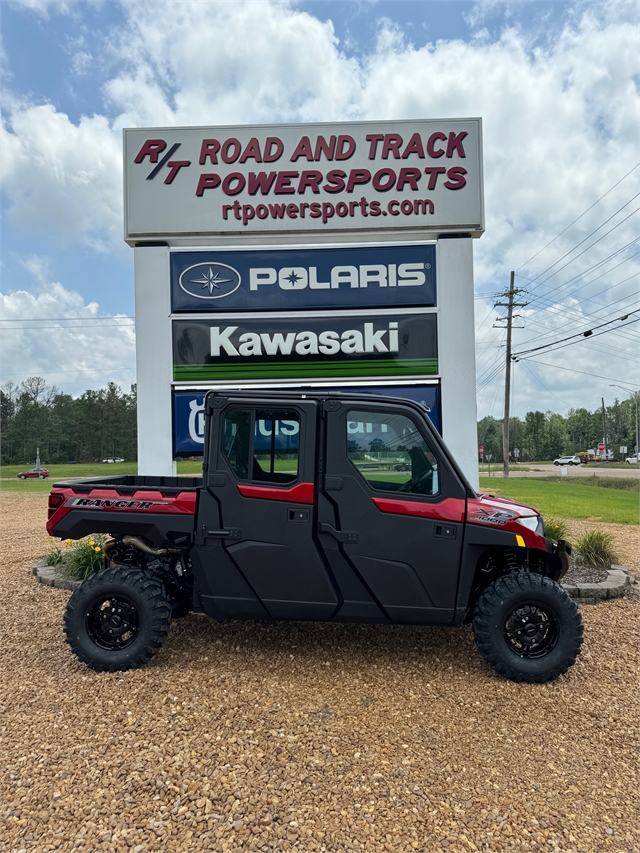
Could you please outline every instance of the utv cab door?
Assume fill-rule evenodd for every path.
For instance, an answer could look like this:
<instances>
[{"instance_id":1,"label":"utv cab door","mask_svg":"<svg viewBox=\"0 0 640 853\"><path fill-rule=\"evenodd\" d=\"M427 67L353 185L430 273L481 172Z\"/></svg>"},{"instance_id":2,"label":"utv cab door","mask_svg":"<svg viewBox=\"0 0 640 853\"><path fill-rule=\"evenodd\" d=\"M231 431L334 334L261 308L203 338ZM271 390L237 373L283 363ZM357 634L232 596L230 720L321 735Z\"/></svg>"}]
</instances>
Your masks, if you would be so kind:
<instances>
[{"instance_id":1,"label":"utv cab door","mask_svg":"<svg viewBox=\"0 0 640 853\"><path fill-rule=\"evenodd\" d=\"M352 568L382 613L391 621L449 623L453 621L466 509L465 488L451 467L425 415L416 409L377 402L363 403L361 398L352 403L330 400L325 403L327 431L324 490L328 505L320 504L320 537L324 547L333 548L333 564L337 575L340 563ZM323 512L332 513L335 520L331 525L324 523Z\"/></svg>"},{"instance_id":2,"label":"utv cab door","mask_svg":"<svg viewBox=\"0 0 640 853\"><path fill-rule=\"evenodd\" d=\"M339 599L322 557L316 533L316 448L319 404L313 401L266 401L213 397L210 401L210 430L204 452L208 467L204 474L205 491L201 494L197 523L197 547L194 551L194 568L199 584L201 603L205 611L216 618L256 618L331 619L338 607Z\"/></svg>"}]
</instances>

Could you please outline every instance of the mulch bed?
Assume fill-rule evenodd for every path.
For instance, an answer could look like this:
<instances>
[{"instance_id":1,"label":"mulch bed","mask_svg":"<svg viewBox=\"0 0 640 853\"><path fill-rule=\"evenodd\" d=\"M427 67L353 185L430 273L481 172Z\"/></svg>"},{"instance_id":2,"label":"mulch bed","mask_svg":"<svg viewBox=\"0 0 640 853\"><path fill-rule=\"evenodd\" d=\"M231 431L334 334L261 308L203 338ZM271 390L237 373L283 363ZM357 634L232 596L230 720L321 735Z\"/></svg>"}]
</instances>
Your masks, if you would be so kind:
<instances>
[{"instance_id":1,"label":"mulch bed","mask_svg":"<svg viewBox=\"0 0 640 853\"><path fill-rule=\"evenodd\" d=\"M553 684L522 686L499 678L477 654L469 626L458 629L430 627L238 622L218 623L195 614L176 621L161 652L146 667L126 673L93 673L72 656L63 638L62 619L69 592L33 583L32 562L47 550L46 495L3 493L2 554L2 741L0 751L0 832L5 850L29 853L316 853L535 853L618 853L640 849L638 814L639 625L640 601L630 596L583 609L585 644L576 664Z\"/></svg>"},{"instance_id":2,"label":"mulch bed","mask_svg":"<svg viewBox=\"0 0 640 853\"><path fill-rule=\"evenodd\" d=\"M576 563L572 562L567 573L562 579L562 584L593 583L600 583L607 580L608 572L606 569L599 569L587 566L583 566Z\"/></svg>"}]
</instances>

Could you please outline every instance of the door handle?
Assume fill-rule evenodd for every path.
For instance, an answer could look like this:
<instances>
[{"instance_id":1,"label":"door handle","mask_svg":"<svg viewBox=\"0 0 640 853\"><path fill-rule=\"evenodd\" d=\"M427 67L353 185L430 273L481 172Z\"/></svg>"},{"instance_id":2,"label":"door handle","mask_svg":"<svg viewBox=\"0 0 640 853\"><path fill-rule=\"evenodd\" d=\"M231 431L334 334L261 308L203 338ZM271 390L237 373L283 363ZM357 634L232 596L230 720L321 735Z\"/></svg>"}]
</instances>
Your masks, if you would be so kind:
<instances>
[{"instance_id":1,"label":"door handle","mask_svg":"<svg viewBox=\"0 0 640 853\"><path fill-rule=\"evenodd\" d=\"M354 544L359 542L359 534L355 532L339 531L334 528L328 523L319 523L319 532L329 534L339 542L347 544Z\"/></svg>"},{"instance_id":2,"label":"door handle","mask_svg":"<svg viewBox=\"0 0 640 853\"><path fill-rule=\"evenodd\" d=\"M236 529L230 528L231 529L213 530L206 530L206 537L219 538L240 539L242 535L240 529Z\"/></svg>"},{"instance_id":3,"label":"door handle","mask_svg":"<svg viewBox=\"0 0 640 853\"><path fill-rule=\"evenodd\" d=\"M306 508L301 509L297 508L288 508L288 522L310 522L310 510Z\"/></svg>"}]
</instances>

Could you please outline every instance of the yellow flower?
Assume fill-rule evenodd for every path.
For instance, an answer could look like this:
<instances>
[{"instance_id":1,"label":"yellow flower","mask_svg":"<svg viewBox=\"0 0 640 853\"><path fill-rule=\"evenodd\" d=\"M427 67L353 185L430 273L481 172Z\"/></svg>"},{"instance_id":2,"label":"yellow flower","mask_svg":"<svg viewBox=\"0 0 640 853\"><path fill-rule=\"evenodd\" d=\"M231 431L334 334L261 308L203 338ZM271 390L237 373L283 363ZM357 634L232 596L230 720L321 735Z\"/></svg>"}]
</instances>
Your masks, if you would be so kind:
<instances>
[{"instance_id":1,"label":"yellow flower","mask_svg":"<svg viewBox=\"0 0 640 853\"><path fill-rule=\"evenodd\" d=\"M71 545L72 540L68 538L66 539L65 540L65 544L69 545L70 543Z\"/></svg>"},{"instance_id":2,"label":"yellow flower","mask_svg":"<svg viewBox=\"0 0 640 853\"><path fill-rule=\"evenodd\" d=\"M93 546L95 545L95 541L94 540L90 540L89 544L91 545L89 546Z\"/></svg>"},{"instance_id":3,"label":"yellow flower","mask_svg":"<svg viewBox=\"0 0 640 853\"><path fill-rule=\"evenodd\" d=\"M95 552L100 552L101 550L101 548L99 547L95 547Z\"/></svg>"}]
</instances>

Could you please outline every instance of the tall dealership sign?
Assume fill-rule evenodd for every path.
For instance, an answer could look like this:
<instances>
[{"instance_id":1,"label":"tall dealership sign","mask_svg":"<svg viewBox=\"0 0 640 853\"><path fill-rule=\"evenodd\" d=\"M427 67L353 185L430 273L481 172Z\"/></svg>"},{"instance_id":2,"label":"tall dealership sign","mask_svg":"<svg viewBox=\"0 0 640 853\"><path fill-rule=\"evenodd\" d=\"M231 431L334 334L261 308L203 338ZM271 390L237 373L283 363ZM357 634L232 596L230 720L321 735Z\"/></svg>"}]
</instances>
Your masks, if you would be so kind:
<instances>
[{"instance_id":1,"label":"tall dealership sign","mask_svg":"<svg viewBox=\"0 0 640 853\"><path fill-rule=\"evenodd\" d=\"M125 238L135 249L137 354L139 413L139 468L142 473L172 473L175 456L198 452L203 394L210 387L328 387L403 395L422 400L471 479L475 481L475 368L473 338L472 240L484 231L481 122L476 119L201 128L125 129Z\"/></svg>"}]
</instances>

